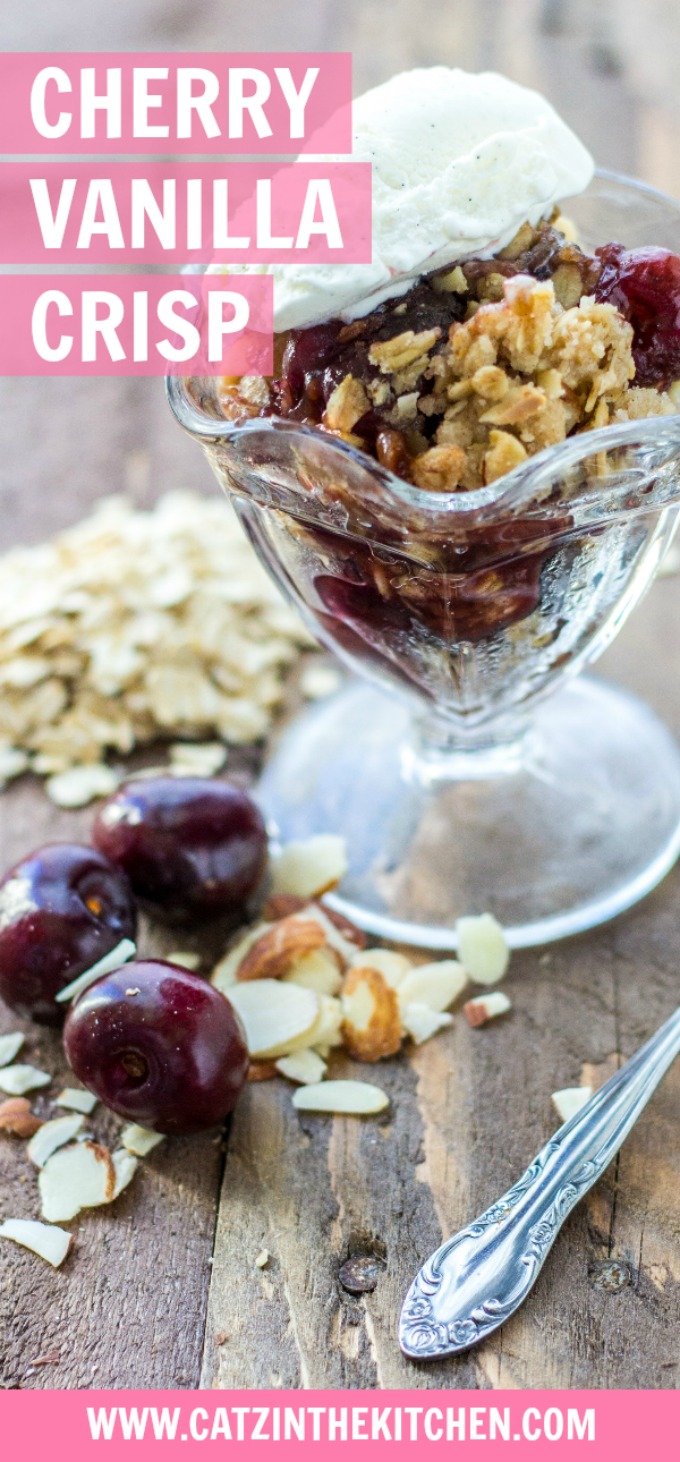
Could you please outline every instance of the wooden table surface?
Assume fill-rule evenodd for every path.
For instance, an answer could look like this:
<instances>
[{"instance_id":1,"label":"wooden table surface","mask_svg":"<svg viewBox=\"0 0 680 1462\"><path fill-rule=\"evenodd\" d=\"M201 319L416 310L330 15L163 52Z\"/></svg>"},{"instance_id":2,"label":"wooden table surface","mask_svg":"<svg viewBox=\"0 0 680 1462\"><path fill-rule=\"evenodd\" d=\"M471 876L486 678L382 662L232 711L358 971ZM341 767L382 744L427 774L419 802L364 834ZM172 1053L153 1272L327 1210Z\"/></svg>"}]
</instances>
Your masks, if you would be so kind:
<instances>
[{"instance_id":1,"label":"wooden table surface","mask_svg":"<svg viewBox=\"0 0 680 1462\"><path fill-rule=\"evenodd\" d=\"M569 1219L528 1303L504 1329L468 1357L419 1368L400 1357L395 1326L404 1289L427 1252L504 1190L554 1127L550 1091L610 1072L677 1004L679 993L680 874L676 871L637 910L596 934L514 958L508 986L515 1007L510 1019L475 1033L461 1020L410 1059L385 1062L379 1073L394 1100L385 1122L296 1117L283 1081L250 1088L237 1113L226 1148L214 1136L169 1142L154 1152L118 1204L77 1221L77 1251L59 1273L11 1245L0 1245L0 1384L4 1387L674 1387L680 1384L680 1066L670 1073L610 1171ZM603 162L680 193L679 107L680 15L663 0L601 0L427 0L316 0L315 6L217 0L73 1L67 8L42 1L4 14L2 44L9 49L352 49L357 91L408 65L441 61L476 69L493 66L546 92ZM200 454L172 425L157 381L4 380L0 394L0 528L4 543L36 541L80 516L102 493L125 489L144 505L172 486L214 490ZM644 696L680 736L679 579L660 580L602 663L603 672ZM55 811L37 784L25 781L0 797L0 846L3 866L47 838L79 837L90 815ZM0 1141L1 1213L34 1215L34 1174L17 1144ZM375 1292L358 1301L338 1287L338 1268L350 1254L378 1254L385 1267ZM27 1028L29 1058L64 1076L57 1038ZM265 1270L253 1264L262 1246L272 1255ZM16 1019L2 1015L0 1029L16 1028Z\"/></svg>"}]
</instances>

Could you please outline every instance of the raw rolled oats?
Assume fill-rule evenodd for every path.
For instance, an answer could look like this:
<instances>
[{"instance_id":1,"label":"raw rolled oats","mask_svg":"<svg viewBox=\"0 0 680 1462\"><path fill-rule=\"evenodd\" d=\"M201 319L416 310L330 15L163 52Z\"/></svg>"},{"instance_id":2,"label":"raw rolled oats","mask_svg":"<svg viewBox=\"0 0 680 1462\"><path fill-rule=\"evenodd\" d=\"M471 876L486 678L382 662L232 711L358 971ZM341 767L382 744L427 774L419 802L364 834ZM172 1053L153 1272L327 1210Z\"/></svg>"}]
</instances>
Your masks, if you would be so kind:
<instances>
[{"instance_id":1,"label":"raw rolled oats","mask_svg":"<svg viewBox=\"0 0 680 1462\"><path fill-rule=\"evenodd\" d=\"M161 737L173 737L172 760L178 770L217 770L225 759L224 742L245 742L265 736L284 695L284 676L310 638L257 561L226 502L179 492L166 495L151 512L138 510L124 498L105 498L92 514L48 543L13 550L3 557L0 582L0 785L29 769L49 778L48 792L61 806L76 807L113 789L117 778L105 759Z\"/></svg>"}]
</instances>

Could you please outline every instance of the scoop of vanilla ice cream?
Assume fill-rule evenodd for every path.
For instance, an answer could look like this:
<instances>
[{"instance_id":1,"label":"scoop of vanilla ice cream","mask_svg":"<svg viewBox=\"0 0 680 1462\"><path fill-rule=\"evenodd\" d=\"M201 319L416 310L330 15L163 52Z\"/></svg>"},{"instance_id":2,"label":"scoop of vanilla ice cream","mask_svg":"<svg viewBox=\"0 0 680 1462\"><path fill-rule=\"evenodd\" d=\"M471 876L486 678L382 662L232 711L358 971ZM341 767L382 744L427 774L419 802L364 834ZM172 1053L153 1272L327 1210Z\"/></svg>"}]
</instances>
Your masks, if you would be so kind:
<instances>
[{"instance_id":1,"label":"scoop of vanilla ice cream","mask_svg":"<svg viewBox=\"0 0 680 1462\"><path fill-rule=\"evenodd\" d=\"M373 255L371 264L278 264L251 266L252 272L269 272L274 276L275 330L305 327L336 316L349 320L365 315L380 302L404 293L419 276L470 256L491 255L506 245L526 220L535 225L561 199L583 191L593 175L593 159L543 96L493 72L475 74L439 66L400 73L353 102L353 159L372 163L373 211ZM249 266L221 265L231 272Z\"/></svg>"}]
</instances>

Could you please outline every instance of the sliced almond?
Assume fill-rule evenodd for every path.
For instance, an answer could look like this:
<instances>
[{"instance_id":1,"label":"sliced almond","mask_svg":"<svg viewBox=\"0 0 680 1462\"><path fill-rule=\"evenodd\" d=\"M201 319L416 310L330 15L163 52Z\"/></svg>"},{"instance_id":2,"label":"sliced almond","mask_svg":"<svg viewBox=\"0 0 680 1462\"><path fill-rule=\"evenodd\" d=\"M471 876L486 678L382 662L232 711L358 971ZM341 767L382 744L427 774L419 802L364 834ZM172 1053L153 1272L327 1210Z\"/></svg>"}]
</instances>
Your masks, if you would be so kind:
<instances>
[{"instance_id":1,"label":"sliced almond","mask_svg":"<svg viewBox=\"0 0 680 1462\"><path fill-rule=\"evenodd\" d=\"M128 1152L137 1157L145 1157L161 1143L165 1140L163 1135L134 1123L126 1125L121 1134L120 1139L122 1147Z\"/></svg>"},{"instance_id":2,"label":"sliced almond","mask_svg":"<svg viewBox=\"0 0 680 1462\"><path fill-rule=\"evenodd\" d=\"M251 1084L267 1081L275 1078L278 1074L276 1064L272 1061L251 1061L247 1073L247 1082Z\"/></svg>"},{"instance_id":3,"label":"sliced almond","mask_svg":"<svg viewBox=\"0 0 680 1462\"><path fill-rule=\"evenodd\" d=\"M319 834L306 840L292 841L272 858L272 893L290 893L309 898L315 898L335 887L347 872L348 864L345 840L334 834Z\"/></svg>"},{"instance_id":4,"label":"sliced almond","mask_svg":"<svg viewBox=\"0 0 680 1462\"><path fill-rule=\"evenodd\" d=\"M286 974L301 957L321 948L325 942L324 934L317 921L294 915L282 920L275 924L252 945L237 968L236 975L239 982L267 979L276 979Z\"/></svg>"},{"instance_id":5,"label":"sliced almond","mask_svg":"<svg viewBox=\"0 0 680 1462\"><path fill-rule=\"evenodd\" d=\"M329 948L336 952L343 970L356 960L357 949L362 947L354 938L350 939L347 934L347 929L354 930L352 925L347 926L346 922L317 903L310 903L302 910L300 916L306 920L314 920L324 933L326 943Z\"/></svg>"},{"instance_id":6,"label":"sliced almond","mask_svg":"<svg viewBox=\"0 0 680 1462\"><path fill-rule=\"evenodd\" d=\"M368 943L366 934L340 912L325 905L323 911L326 917L337 931L351 946L355 946L361 950L365 949Z\"/></svg>"},{"instance_id":7,"label":"sliced almond","mask_svg":"<svg viewBox=\"0 0 680 1462\"><path fill-rule=\"evenodd\" d=\"M91 1114L99 1099L92 1093L83 1089L63 1088L55 1100L55 1105L87 1115Z\"/></svg>"},{"instance_id":8,"label":"sliced almond","mask_svg":"<svg viewBox=\"0 0 680 1462\"><path fill-rule=\"evenodd\" d=\"M23 1097L15 1097L0 1103L0 1130L23 1139L30 1139L42 1125L42 1121L32 1113L29 1102Z\"/></svg>"},{"instance_id":9,"label":"sliced almond","mask_svg":"<svg viewBox=\"0 0 680 1462\"><path fill-rule=\"evenodd\" d=\"M115 1174L114 1188L111 1201L115 1200L124 1189L128 1186L135 1174L139 1165L138 1158L124 1147L113 1152L111 1159Z\"/></svg>"},{"instance_id":10,"label":"sliced almond","mask_svg":"<svg viewBox=\"0 0 680 1462\"><path fill-rule=\"evenodd\" d=\"M304 1049L286 1057L279 1058L276 1063L276 1070L290 1080L300 1084L316 1084L323 1080L327 1067L325 1062L313 1049Z\"/></svg>"},{"instance_id":11,"label":"sliced almond","mask_svg":"<svg viewBox=\"0 0 680 1462\"><path fill-rule=\"evenodd\" d=\"M27 1091L35 1090L49 1085L52 1079L49 1074L29 1064L16 1064L11 1066L0 1069L0 1089L11 1096L23 1096Z\"/></svg>"},{"instance_id":12,"label":"sliced almond","mask_svg":"<svg viewBox=\"0 0 680 1462\"><path fill-rule=\"evenodd\" d=\"M190 951L173 951L166 956L167 960L171 963L192 971L198 970L201 964L201 958L200 954Z\"/></svg>"},{"instance_id":13,"label":"sliced almond","mask_svg":"<svg viewBox=\"0 0 680 1462\"><path fill-rule=\"evenodd\" d=\"M565 1123L584 1107L593 1094L593 1089L590 1085L572 1088L565 1088L552 1093L551 1100L562 1122Z\"/></svg>"},{"instance_id":14,"label":"sliced almond","mask_svg":"<svg viewBox=\"0 0 680 1462\"><path fill-rule=\"evenodd\" d=\"M342 1042L342 1006L339 999L322 995L318 995L319 1011L317 1020L309 1033L297 1043L293 1049L298 1049L312 1047L316 1049L326 1046L330 1048L340 1046Z\"/></svg>"},{"instance_id":15,"label":"sliced almond","mask_svg":"<svg viewBox=\"0 0 680 1462\"><path fill-rule=\"evenodd\" d=\"M123 939L119 944L88 969L84 971L66 986L58 992L55 998L56 1002L63 1004L74 1001L93 983L102 976L119 968L134 957L136 950L136 945L132 940Z\"/></svg>"},{"instance_id":16,"label":"sliced almond","mask_svg":"<svg viewBox=\"0 0 680 1462\"><path fill-rule=\"evenodd\" d=\"M288 893L269 894L262 911L264 919L273 921L306 910L309 917L320 910L323 914L325 922L329 922L344 938L350 945L363 950L367 943L366 935L342 914L326 906L322 907L315 903L310 903L308 898Z\"/></svg>"},{"instance_id":17,"label":"sliced almond","mask_svg":"<svg viewBox=\"0 0 680 1462\"><path fill-rule=\"evenodd\" d=\"M311 1085L300 1086L294 1093L292 1098L293 1104L298 1110L334 1113L342 1115L373 1115L385 1109L389 1104L389 1098L384 1091L372 1084L353 1080L333 1080Z\"/></svg>"},{"instance_id":18,"label":"sliced almond","mask_svg":"<svg viewBox=\"0 0 680 1462\"><path fill-rule=\"evenodd\" d=\"M343 1015L342 1032L344 1043L352 1056L359 1060L375 1062L398 1051L401 1045L402 1034L399 1004L396 993L376 968L357 966L350 970L346 979L341 999Z\"/></svg>"},{"instance_id":19,"label":"sliced almond","mask_svg":"<svg viewBox=\"0 0 680 1462\"><path fill-rule=\"evenodd\" d=\"M261 922L245 933L230 947L214 969L211 976L211 983L223 993L230 989L236 983L238 968L249 951L266 932L275 926L268 922Z\"/></svg>"},{"instance_id":20,"label":"sliced almond","mask_svg":"<svg viewBox=\"0 0 680 1462\"><path fill-rule=\"evenodd\" d=\"M401 1019L404 1030L417 1046L422 1044L441 1030L451 1025L454 1019L449 1013L433 1011L429 1006L417 1002L413 1002L401 1008Z\"/></svg>"},{"instance_id":21,"label":"sliced almond","mask_svg":"<svg viewBox=\"0 0 680 1462\"><path fill-rule=\"evenodd\" d=\"M53 1154L39 1173L39 1184L42 1216L49 1222L64 1222L73 1218L84 1208L99 1206L112 1201L115 1191L117 1176L111 1156L107 1149L90 1140L63 1148Z\"/></svg>"},{"instance_id":22,"label":"sliced almond","mask_svg":"<svg viewBox=\"0 0 680 1462\"><path fill-rule=\"evenodd\" d=\"M303 987L312 989L318 993L333 996L337 995L342 985L342 978L335 953L325 948L320 948L297 959L285 977L285 981L295 983Z\"/></svg>"},{"instance_id":23,"label":"sliced almond","mask_svg":"<svg viewBox=\"0 0 680 1462\"><path fill-rule=\"evenodd\" d=\"M243 1023L248 1051L253 1058L267 1059L289 1054L292 1042L307 1035L316 1025L320 1009L320 1000L314 991L274 979L260 979L244 982L239 982L229 989L229 999Z\"/></svg>"},{"instance_id":24,"label":"sliced almond","mask_svg":"<svg viewBox=\"0 0 680 1462\"><path fill-rule=\"evenodd\" d=\"M7 1219L0 1226L0 1238L6 1238L32 1251L56 1268L61 1265L72 1247L74 1241L73 1236L66 1231L51 1224L45 1224L38 1221L22 1219Z\"/></svg>"},{"instance_id":25,"label":"sliced almond","mask_svg":"<svg viewBox=\"0 0 680 1462\"><path fill-rule=\"evenodd\" d=\"M489 1021L507 1012L511 1007L511 1001L505 993L496 991L484 996L475 997L467 1002L463 1007L463 1013L472 1028L480 1027Z\"/></svg>"},{"instance_id":26,"label":"sliced almond","mask_svg":"<svg viewBox=\"0 0 680 1462\"><path fill-rule=\"evenodd\" d=\"M370 967L378 971L393 989L397 989L405 977L414 967L412 961L395 951L383 948L367 948L362 953L360 957L356 957L353 964L362 968Z\"/></svg>"},{"instance_id":27,"label":"sliced almond","mask_svg":"<svg viewBox=\"0 0 680 1462\"><path fill-rule=\"evenodd\" d=\"M405 976L398 988L398 999L402 1010L414 1003L427 1005L431 1010L439 1012L446 1010L462 992L466 987L468 980L466 971L458 961L450 959L416 966Z\"/></svg>"},{"instance_id":28,"label":"sliced almond","mask_svg":"<svg viewBox=\"0 0 680 1462\"><path fill-rule=\"evenodd\" d=\"M74 1139L84 1126L84 1116L77 1114L73 1114L46 1121L38 1130L28 1143L26 1151L29 1158L37 1167L42 1168L55 1151Z\"/></svg>"},{"instance_id":29,"label":"sliced almond","mask_svg":"<svg viewBox=\"0 0 680 1462\"><path fill-rule=\"evenodd\" d=\"M264 904L262 910L263 919L272 923L299 912L308 906L310 900L298 895L285 893L269 894Z\"/></svg>"},{"instance_id":30,"label":"sliced almond","mask_svg":"<svg viewBox=\"0 0 680 1462\"><path fill-rule=\"evenodd\" d=\"M3 1035L0 1035L0 1067L3 1067L13 1061L24 1043L25 1037L20 1031Z\"/></svg>"},{"instance_id":31,"label":"sliced almond","mask_svg":"<svg viewBox=\"0 0 680 1462\"><path fill-rule=\"evenodd\" d=\"M458 955L471 980L477 984L490 985L498 983L504 976L508 967L510 955L503 929L492 914L486 913L481 915L461 918L457 921L456 928Z\"/></svg>"}]
</instances>

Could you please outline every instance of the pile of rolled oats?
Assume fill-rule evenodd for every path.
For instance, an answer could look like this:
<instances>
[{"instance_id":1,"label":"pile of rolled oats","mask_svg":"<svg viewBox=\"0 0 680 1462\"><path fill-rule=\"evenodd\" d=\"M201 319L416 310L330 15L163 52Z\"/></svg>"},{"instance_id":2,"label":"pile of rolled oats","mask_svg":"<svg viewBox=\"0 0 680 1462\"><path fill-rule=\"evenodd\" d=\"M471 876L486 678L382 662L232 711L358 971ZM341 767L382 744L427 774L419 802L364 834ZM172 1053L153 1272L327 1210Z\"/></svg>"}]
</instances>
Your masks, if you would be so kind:
<instances>
[{"instance_id":1,"label":"pile of rolled oats","mask_svg":"<svg viewBox=\"0 0 680 1462\"><path fill-rule=\"evenodd\" d=\"M5 781L29 769L48 778L48 790L59 804L73 807L112 790L118 778L106 755L120 756L159 738L214 739L205 749L207 771L215 770L222 758L219 742L252 742L265 735L284 694L284 674L310 639L294 613L285 605L247 543L230 507L224 500L172 492L146 513L121 497L103 499L92 515L46 544L10 551L2 560L0 576L0 780ZM179 769L201 770L201 751L190 747L173 758Z\"/></svg>"}]
</instances>

